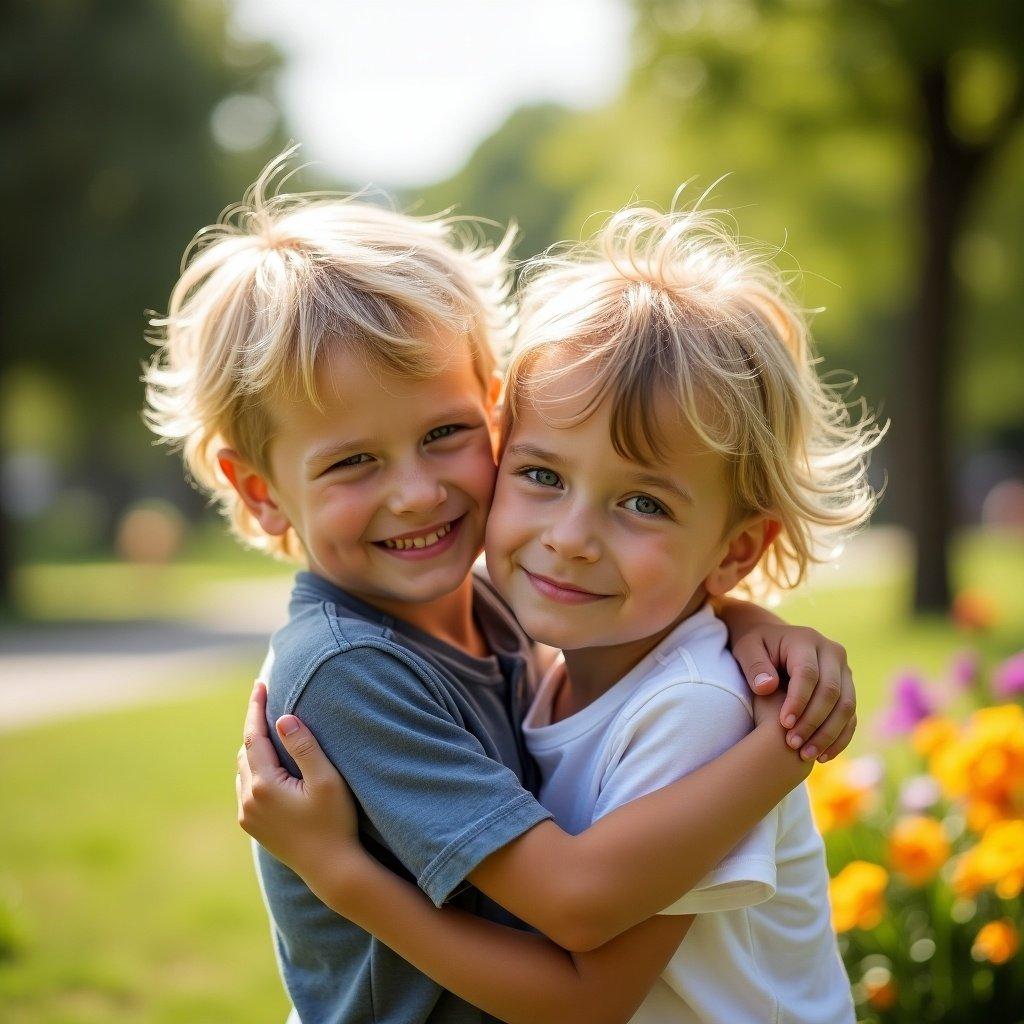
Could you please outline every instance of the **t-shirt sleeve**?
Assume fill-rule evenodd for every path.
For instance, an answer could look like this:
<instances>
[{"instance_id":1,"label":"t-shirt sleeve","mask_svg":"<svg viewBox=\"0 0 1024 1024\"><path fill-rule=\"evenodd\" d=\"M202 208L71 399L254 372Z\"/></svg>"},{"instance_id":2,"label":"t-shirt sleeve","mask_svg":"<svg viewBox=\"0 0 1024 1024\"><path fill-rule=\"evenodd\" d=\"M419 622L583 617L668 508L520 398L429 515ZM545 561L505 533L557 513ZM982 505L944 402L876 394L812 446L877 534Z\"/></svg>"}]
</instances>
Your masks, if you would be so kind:
<instances>
[{"instance_id":1,"label":"t-shirt sleeve","mask_svg":"<svg viewBox=\"0 0 1024 1024\"><path fill-rule=\"evenodd\" d=\"M311 729L330 759L343 775L373 826L435 904L439 906L481 861L550 815L520 783L513 771L487 755L479 740L463 725L459 711L429 669L403 654L368 645L355 646L330 658L317 668L299 694L292 709Z\"/></svg>"},{"instance_id":2,"label":"t-shirt sleeve","mask_svg":"<svg viewBox=\"0 0 1024 1024\"><path fill-rule=\"evenodd\" d=\"M594 821L630 801L675 781L717 757L748 733L753 725L750 712L738 696L718 684L697 681L669 683L623 716L594 812ZM739 909L759 903L774 896L776 885L775 845L778 816L777 808L742 839L724 860L679 900L664 909L662 914L690 914Z\"/></svg>"}]
</instances>

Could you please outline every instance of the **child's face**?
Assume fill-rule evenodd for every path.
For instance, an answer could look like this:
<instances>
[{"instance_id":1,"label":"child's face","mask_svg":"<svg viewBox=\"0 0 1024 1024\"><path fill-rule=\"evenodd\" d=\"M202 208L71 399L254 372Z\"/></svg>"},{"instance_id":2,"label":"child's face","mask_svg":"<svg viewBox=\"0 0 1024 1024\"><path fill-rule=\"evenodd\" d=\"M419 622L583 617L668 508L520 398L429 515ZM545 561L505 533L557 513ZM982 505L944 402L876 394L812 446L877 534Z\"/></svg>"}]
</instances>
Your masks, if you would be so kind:
<instances>
[{"instance_id":1,"label":"child's face","mask_svg":"<svg viewBox=\"0 0 1024 1024\"><path fill-rule=\"evenodd\" d=\"M731 549L726 530L731 505L725 459L703 446L666 400L664 414L658 418L671 459L648 465L619 456L611 441L609 403L605 402L588 418L574 426L549 426L533 402L538 399L545 417L557 423L573 422L587 402L576 394L592 380L590 369L564 374L528 398L504 448L487 533L487 562L490 574L527 632L536 640L566 650L631 643L655 635L698 608L706 596L705 581Z\"/></svg>"},{"instance_id":2,"label":"child's face","mask_svg":"<svg viewBox=\"0 0 1024 1024\"><path fill-rule=\"evenodd\" d=\"M372 602L428 602L454 591L465 579L481 547L495 475L487 396L476 377L468 346L453 343L450 361L440 374L417 382L369 367L355 354L331 353L317 370L323 409L298 400L274 408L278 428L271 446L272 496L304 544L311 568L336 584Z\"/></svg>"}]
</instances>

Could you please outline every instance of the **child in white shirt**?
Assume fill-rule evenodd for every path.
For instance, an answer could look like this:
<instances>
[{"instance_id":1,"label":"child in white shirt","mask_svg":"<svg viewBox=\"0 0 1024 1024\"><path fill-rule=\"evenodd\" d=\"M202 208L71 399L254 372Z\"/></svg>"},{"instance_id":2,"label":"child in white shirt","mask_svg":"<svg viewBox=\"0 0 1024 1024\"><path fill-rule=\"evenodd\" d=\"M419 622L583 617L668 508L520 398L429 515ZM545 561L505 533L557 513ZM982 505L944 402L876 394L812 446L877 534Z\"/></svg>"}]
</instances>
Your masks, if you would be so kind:
<instances>
[{"instance_id":1,"label":"child in white shirt","mask_svg":"<svg viewBox=\"0 0 1024 1024\"><path fill-rule=\"evenodd\" d=\"M505 379L499 477L486 530L489 576L531 638L563 651L540 687L522 730L543 777L540 798L566 832L579 833L618 807L693 772L742 739L754 724L755 711L712 604L753 574L764 587L794 587L823 549L822 534L863 525L875 501L865 479L866 457L881 432L868 421L851 422L845 405L824 388L814 372L806 326L774 269L736 243L713 216L695 212L667 215L637 208L616 215L588 249L539 261L525 292L520 338ZM824 852L801 784L695 887L650 919L606 945L608 958L637 956L637 1022L840 1024L854 1020L849 988L830 925ZM308 883L328 905L393 944L396 951L455 991L459 984L440 952L466 922L447 909L420 915L413 890L361 855L339 856L336 848ZM525 952L505 961L500 943L481 930L476 978L458 994L509 1019L546 1020L529 988L545 975ZM334 816L351 829L354 818L341 793ZM395 917L410 923L411 936L388 926ZM646 929L651 940L629 947L629 937Z\"/></svg>"}]
</instances>

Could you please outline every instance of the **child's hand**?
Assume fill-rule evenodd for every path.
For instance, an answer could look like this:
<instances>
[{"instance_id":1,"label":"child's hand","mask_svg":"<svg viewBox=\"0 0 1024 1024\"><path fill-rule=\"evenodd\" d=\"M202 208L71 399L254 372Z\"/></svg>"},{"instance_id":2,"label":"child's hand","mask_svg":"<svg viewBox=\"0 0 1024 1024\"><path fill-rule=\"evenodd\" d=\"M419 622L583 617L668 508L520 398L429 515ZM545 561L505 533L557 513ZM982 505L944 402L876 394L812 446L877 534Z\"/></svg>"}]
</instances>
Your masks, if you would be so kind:
<instances>
[{"instance_id":1,"label":"child's hand","mask_svg":"<svg viewBox=\"0 0 1024 1024\"><path fill-rule=\"evenodd\" d=\"M239 825L268 851L308 881L325 863L332 863L337 878L338 862L348 852L354 867L367 856L358 842L356 808L347 784L323 752L310 730L296 716L282 716L276 724L281 739L303 776L295 779L281 764L268 733L265 714L266 687L257 682L248 705L243 744L237 755L236 789Z\"/></svg>"},{"instance_id":2,"label":"child's hand","mask_svg":"<svg viewBox=\"0 0 1024 1024\"><path fill-rule=\"evenodd\" d=\"M753 716L756 729L769 731L774 737L773 742L779 743L781 748L785 737L785 732L780 723L780 718L784 702L786 698L784 691L777 689L769 694L755 695L753 699ZM800 758L794 748L789 755L794 763L799 764L803 770L803 779L808 776L814 763L813 759Z\"/></svg>"},{"instance_id":3,"label":"child's hand","mask_svg":"<svg viewBox=\"0 0 1024 1024\"><path fill-rule=\"evenodd\" d=\"M824 761L833 758L849 744L856 726L856 695L845 649L811 628L791 626L773 617L752 623L732 642L732 652L755 693L771 693L779 686L779 668L788 676L787 692L778 720L788 731L787 742L805 758Z\"/></svg>"}]
</instances>

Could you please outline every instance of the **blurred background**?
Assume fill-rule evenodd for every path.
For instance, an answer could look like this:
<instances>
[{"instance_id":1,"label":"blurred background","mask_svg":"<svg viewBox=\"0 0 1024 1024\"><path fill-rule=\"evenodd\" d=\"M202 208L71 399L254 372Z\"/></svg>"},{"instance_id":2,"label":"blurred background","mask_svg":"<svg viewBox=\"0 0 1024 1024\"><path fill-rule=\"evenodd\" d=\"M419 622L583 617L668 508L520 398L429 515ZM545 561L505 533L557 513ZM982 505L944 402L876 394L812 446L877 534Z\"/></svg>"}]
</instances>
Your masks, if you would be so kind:
<instances>
[{"instance_id":1,"label":"blurred background","mask_svg":"<svg viewBox=\"0 0 1024 1024\"><path fill-rule=\"evenodd\" d=\"M458 211L520 226L519 258L596 230L604 214L636 199L667 207L684 180L693 199L716 181L711 204L734 209L740 232L773 245L813 318L824 371L852 371L867 402L893 424L871 470L885 494L875 522L781 610L847 644L859 687L862 723L851 755L811 777L819 823L828 837L834 912L862 1021L1020 1021L1024 1000L1024 959L1018 950L1024 863L1024 506L1024 20L1012 0L519 0L513 2L312 0L300 6L261 0L16 0L3 6L0 54L0 578L0 1018L6 1021L283 1021L286 1010L245 839L234 824L233 763L246 695L269 633L283 616L289 570L239 548L140 422L146 310L163 311L188 240L239 196L269 158L296 139L307 162L291 188L373 188L410 212Z\"/></svg>"}]
</instances>

